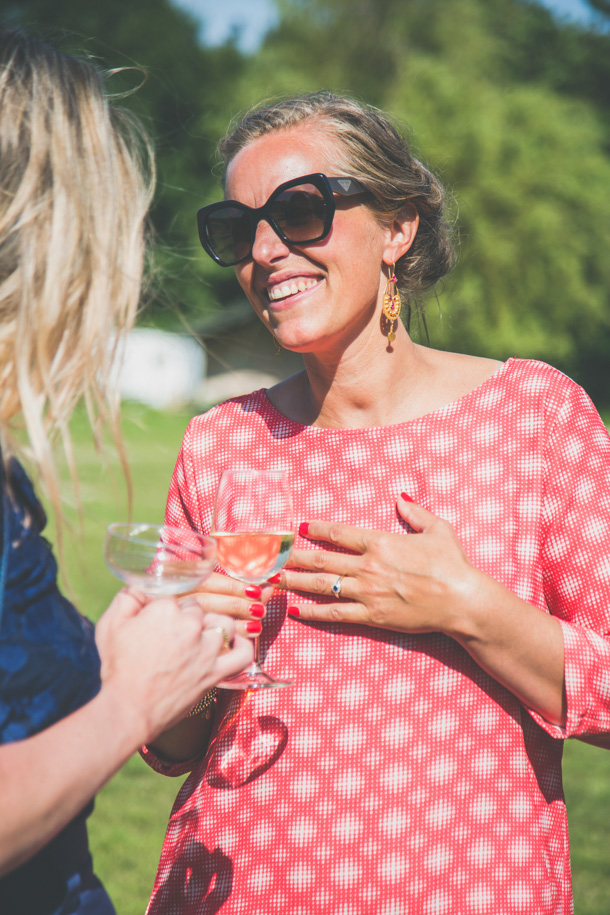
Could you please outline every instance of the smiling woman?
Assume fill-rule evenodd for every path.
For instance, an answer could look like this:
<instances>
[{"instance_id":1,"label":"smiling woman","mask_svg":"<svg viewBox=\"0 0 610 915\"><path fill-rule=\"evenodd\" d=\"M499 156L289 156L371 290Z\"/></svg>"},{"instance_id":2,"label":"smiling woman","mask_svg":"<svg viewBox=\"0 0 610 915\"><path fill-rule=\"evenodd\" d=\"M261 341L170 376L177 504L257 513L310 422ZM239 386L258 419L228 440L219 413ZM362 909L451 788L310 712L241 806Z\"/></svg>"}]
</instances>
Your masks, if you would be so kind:
<instances>
[{"instance_id":1,"label":"smiling woman","mask_svg":"<svg viewBox=\"0 0 610 915\"><path fill-rule=\"evenodd\" d=\"M216 260L231 263L253 309L283 347L303 354L305 370L271 388L229 401L190 422L177 463L167 505L167 522L209 531L217 479L226 466L282 469L290 477L299 526L291 559L273 583L261 634L267 672L295 681L292 689L255 692L244 704L220 689L212 733L188 762L179 737L146 757L159 771L174 774L193 769L174 806L149 911L153 915L185 915L194 908L231 915L296 915L328 912L541 915L572 912L567 822L560 778L563 739L610 743L610 572L605 557L610 536L610 438L585 392L547 364L513 358L504 363L418 347L399 318L402 297L407 310L454 264L442 189L381 111L322 92L262 106L249 113L221 144L227 199L204 210L202 242ZM226 587L226 577L215 573L199 590L204 604L246 621L255 611Z\"/></svg>"}]
</instances>

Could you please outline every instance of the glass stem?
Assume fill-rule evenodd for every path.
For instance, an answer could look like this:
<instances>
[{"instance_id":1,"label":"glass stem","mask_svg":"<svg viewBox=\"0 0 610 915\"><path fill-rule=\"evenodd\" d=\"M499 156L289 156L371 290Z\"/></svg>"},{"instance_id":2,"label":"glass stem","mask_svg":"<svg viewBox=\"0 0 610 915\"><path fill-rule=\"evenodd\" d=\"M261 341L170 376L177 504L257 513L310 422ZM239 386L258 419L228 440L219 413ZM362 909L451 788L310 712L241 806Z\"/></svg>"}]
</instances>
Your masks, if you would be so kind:
<instances>
[{"instance_id":1,"label":"glass stem","mask_svg":"<svg viewBox=\"0 0 610 915\"><path fill-rule=\"evenodd\" d=\"M253 639L254 656L253 663L257 668L261 666L260 663L260 637L258 636Z\"/></svg>"}]
</instances>

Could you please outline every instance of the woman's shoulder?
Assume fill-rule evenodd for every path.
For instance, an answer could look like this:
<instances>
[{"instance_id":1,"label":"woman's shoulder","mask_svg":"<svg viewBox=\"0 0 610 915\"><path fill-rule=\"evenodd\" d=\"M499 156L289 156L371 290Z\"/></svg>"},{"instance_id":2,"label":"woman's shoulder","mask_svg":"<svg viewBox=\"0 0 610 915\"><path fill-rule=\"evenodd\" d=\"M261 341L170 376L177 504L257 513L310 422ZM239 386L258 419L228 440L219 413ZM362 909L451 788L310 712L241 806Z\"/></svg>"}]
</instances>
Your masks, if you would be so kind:
<instances>
[{"instance_id":1,"label":"woman's shoulder","mask_svg":"<svg viewBox=\"0 0 610 915\"><path fill-rule=\"evenodd\" d=\"M562 403L569 399L587 397L586 392L578 383L559 369L543 361L532 359L512 357L505 364L505 383L510 386L515 386L524 394L529 394L535 397L539 396Z\"/></svg>"},{"instance_id":2,"label":"woman's shoulder","mask_svg":"<svg viewBox=\"0 0 610 915\"><path fill-rule=\"evenodd\" d=\"M249 393L228 399L212 406L204 412L192 418L187 428L193 431L214 425L232 423L238 417L247 417L251 415L258 415L265 410L267 400L266 395L267 389L261 388Z\"/></svg>"},{"instance_id":3,"label":"woman's shoulder","mask_svg":"<svg viewBox=\"0 0 610 915\"><path fill-rule=\"evenodd\" d=\"M444 362L447 374L452 376L454 383L467 391L475 392L490 382L492 386L521 389L523 393L529 392L533 394L556 391L560 395L575 391L582 391L578 384L560 370L545 362L535 359L515 357L510 357L505 361L463 354L446 352L439 355Z\"/></svg>"},{"instance_id":4,"label":"woman's shoulder","mask_svg":"<svg viewBox=\"0 0 610 915\"><path fill-rule=\"evenodd\" d=\"M247 394L231 398L212 407L205 412L194 417L190 420L183 438L183 451L207 449L220 442L228 448L233 444L241 446L244 441L260 438L269 432L272 434L280 419L275 409L267 397L267 389L262 388Z\"/></svg>"},{"instance_id":5,"label":"woman's shoulder","mask_svg":"<svg viewBox=\"0 0 610 915\"><path fill-rule=\"evenodd\" d=\"M585 391L575 381L558 369L547 363L536 359L510 357L504 362L472 356L452 353L438 353L438 363L442 368L440 375L450 379L452 398L448 406L461 411L468 411L484 409L503 410L506 417L529 414L531 422L536 414L540 421L552 422L553 418L571 409L595 409Z\"/></svg>"}]
</instances>

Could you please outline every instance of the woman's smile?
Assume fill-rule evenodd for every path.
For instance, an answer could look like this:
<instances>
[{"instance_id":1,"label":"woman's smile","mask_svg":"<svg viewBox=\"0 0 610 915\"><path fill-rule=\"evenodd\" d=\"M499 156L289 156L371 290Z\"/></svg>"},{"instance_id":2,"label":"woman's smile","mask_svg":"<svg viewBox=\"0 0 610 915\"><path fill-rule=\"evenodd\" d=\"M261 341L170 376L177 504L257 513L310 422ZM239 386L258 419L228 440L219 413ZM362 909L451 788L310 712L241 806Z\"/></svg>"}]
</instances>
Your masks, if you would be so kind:
<instances>
[{"instance_id":1,"label":"woman's smile","mask_svg":"<svg viewBox=\"0 0 610 915\"><path fill-rule=\"evenodd\" d=\"M318 284L321 280L310 277L299 276L288 279L277 281L270 281L267 285L267 295L271 303L287 299L312 288Z\"/></svg>"}]
</instances>

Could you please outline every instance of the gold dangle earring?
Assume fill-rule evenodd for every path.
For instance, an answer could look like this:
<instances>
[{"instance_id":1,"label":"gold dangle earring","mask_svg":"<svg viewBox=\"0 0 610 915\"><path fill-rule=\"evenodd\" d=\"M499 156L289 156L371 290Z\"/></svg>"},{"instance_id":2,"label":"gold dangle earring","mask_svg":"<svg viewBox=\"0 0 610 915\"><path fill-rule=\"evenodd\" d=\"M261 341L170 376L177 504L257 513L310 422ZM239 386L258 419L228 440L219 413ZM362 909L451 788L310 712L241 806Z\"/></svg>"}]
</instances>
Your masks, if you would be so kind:
<instances>
[{"instance_id":1,"label":"gold dangle earring","mask_svg":"<svg viewBox=\"0 0 610 915\"><path fill-rule=\"evenodd\" d=\"M397 285L397 279L395 273L395 263L392 265L383 298L382 311L383 309L382 324L382 329L387 330L388 341L390 344L396 339L396 331L401 310L401 303L400 294Z\"/></svg>"}]
</instances>

